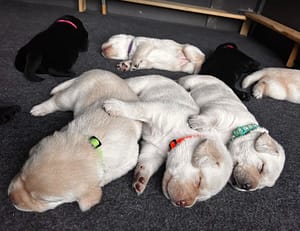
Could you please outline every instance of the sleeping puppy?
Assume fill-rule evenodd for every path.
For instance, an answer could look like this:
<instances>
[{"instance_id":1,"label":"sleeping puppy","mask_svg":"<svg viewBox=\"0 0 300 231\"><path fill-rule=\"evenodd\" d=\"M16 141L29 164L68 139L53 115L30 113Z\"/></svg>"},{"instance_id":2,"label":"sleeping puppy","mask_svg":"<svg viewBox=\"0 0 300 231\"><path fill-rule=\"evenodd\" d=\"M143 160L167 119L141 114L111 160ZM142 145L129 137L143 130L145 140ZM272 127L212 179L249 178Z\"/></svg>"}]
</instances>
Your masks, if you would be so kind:
<instances>
[{"instance_id":1,"label":"sleeping puppy","mask_svg":"<svg viewBox=\"0 0 300 231\"><path fill-rule=\"evenodd\" d=\"M126 117L132 119L144 122L141 147L138 163L135 169L133 186L138 194L143 193L150 178L166 160L166 169L162 185L164 194L174 205L184 207L190 207L197 201L203 201L218 193L224 186L227 182L231 174L232 168L232 160L225 146L218 137L211 133L199 133L188 127L187 120L189 116L199 113L199 108L189 94L179 85L174 81L166 77L155 75L151 75L127 79L127 82L132 89L139 97L141 101L135 102L123 101L115 99L111 99L104 102L104 108L109 114Z\"/></svg>"},{"instance_id":2,"label":"sleeping puppy","mask_svg":"<svg viewBox=\"0 0 300 231\"><path fill-rule=\"evenodd\" d=\"M136 165L138 154L138 143L141 133L141 123L120 117L110 117L102 108L103 101L110 97L114 97L124 100L138 100L125 81L112 73L100 70L91 70L74 79L65 82L57 86L51 91L52 97L44 102L32 108L31 114L35 116L43 116L56 111L66 111L73 110L75 118L65 127L51 135L44 138L30 150L29 158L21 170L10 183L8 190L9 197L17 209L25 211L43 212L64 203L76 201L84 212L101 201L102 193L101 187L125 174Z\"/></svg>"},{"instance_id":3,"label":"sleeping puppy","mask_svg":"<svg viewBox=\"0 0 300 231\"><path fill-rule=\"evenodd\" d=\"M243 88L246 88L253 84L257 82L253 87L253 96L258 99L262 98L263 95L268 96L274 98L278 100L286 100L295 103L300 103L300 70L284 68L265 68L248 76L243 80L242 85Z\"/></svg>"},{"instance_id":4,"label":"sleeping puppy","mask_svg":"<svg viewBox=\"0 0 300 231\"><path fill-rule=\"evenodd\" d=\"M234 167L232 176L230 182L235 188L241 191L250 191L263 188L267 186L272 187L280 175L284 165L285 159L285 154L282 146L275 141L269 134L267 129L259 126L255 118L233 92L231 89L218 79L212 76L205 76L193 75L179 79L179 83L186 89L190 91L191 95L200 107L200 114L190 117L189 123L192 128L198 131L209 128L213 129L221 136L223 143L227 145L233 160Z\"/></svg>"},{"instance_id":5,"label":"sleeping puppy","mask_svg":"<svg viewBox=\"0 0 300 231\"><path fill-rule=\"evenodd\" d=\"M259 69L260 64L256 61L239 50L236 44L232 43L225 43L218 46L214 52L205 60L201 69L200 74L204 74L211 75L217 77L228 85L238 96L242 100L246 100L246 101L250 99L250 94L247 92L240 89L240 83L243 78L247 75Z\"/></svg>"},{"instance_id":6,"label":"sleeping puppy","mask_svg":"<svg viewBox=\"0 0 300 231\"><path fill-rule=\"evenodd\" d=\"M44 74L49 74L53 76L62 76L73 77L75 74L70 70L78 57L79 51L86 51L88 47L88 34L82 23L79 19L69 15L65 15L54 22L49 28L44 31L39 33L35 37L19 50L15 59L15 67L21 72L23 72L26 78L31 81L42 81L43 79L35 74L37 73Z\"/></svg>"},{"instance_id":7,"label":"sleeping puppy","mask_svg":"<svg viewBox=\"0 0 300 231\"><path fill-rule=\"evenodd\" d=\"M149 69L153 68L171 71L180 71L190 73L198 73L205 58L205 55L195 46L188 44L180 44L172 40L143 37L135 37L132 35L122 34L118 34L113 36L106 42L102 46L102 55L107 58L113 59L124 60L118 65L118 69L122 71L131 71L139 69Z\"/></svg>"}]
</instances>

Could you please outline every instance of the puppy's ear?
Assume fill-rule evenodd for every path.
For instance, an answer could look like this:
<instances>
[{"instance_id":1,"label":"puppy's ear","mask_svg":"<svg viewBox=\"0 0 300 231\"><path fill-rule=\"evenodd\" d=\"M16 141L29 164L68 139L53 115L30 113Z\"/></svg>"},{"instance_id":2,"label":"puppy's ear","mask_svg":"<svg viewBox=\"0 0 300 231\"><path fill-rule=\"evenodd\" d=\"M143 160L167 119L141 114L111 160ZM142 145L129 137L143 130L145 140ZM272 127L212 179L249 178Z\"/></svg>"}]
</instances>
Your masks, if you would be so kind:
<instances>
[{"instance_id":1,"label":"puppy's ear","mask_svg":"<svg viewBox=\"0 0 300 231\"><path fill-rule=\"evenodd\" d=\"M220 156L219 151L216 147L213 142L207 139L206 139L202 142L201 142L195 150L192 157L192 165L195 167L199 167L205 165L211 165L209 166L215 165L219 165L218 155L219 156Z\"/></svg>"},{"instance_id":2,"label":"puppy's ear","mask_svg":"<svg viewBox=\"0 0 300 231\"><path fill-rule=\"evenodd\" d=\"M278 155L279 151L278 146L275 140L267 133L262 133L256 140L254 146L255 144L255 149L259 152L265 152L271 154Z\"/></svg>"},{"instance_id":3,"label":"puppy's ear","mask_svg":"<svg viewBox=\"0 0 300 231\"><path fill-rule=\"evenodd\" d=\"M99 187L95 187L93 188L89 188L87 192L78 199L80 200L77 201L81 210L82 211L86 211L92 207L93 206L99 203L102 197L102 189Z\"/></svg>"}]
</instances>

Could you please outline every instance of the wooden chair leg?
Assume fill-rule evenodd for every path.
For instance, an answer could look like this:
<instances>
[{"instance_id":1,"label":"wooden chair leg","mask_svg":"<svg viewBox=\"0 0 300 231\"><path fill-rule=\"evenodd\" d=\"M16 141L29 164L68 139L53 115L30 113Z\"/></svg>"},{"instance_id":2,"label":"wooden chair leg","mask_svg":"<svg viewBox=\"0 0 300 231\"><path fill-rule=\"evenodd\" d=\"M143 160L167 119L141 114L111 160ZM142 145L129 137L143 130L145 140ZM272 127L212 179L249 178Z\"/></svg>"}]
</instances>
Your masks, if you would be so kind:
<instances>
[{"instance_id":1,"label":"wooden chair leg","mask_svg":"<svg viewBox=\"0 0 300 231\"><path fill-rule=\"evenodd\" d=\"M102 0L102 15L106 15L107 13L106 0Z\"/></svg>"},{"instance_id":2,"label":"wooden chair leg","mask_svg":"<svg viewBox=\"0 0 300 231\"><path fill-rule=\"evenodd\" d=\"M293 67L294 65L294 61L296 58L298 54L299 46L299 44L297 43L295 43L293 48L291 52L287 62L286 65L288 67Z\"/></svg>"},{"instance_id":3,"label":"wooden chair leg","mask_svg":"<svg viewBox=\"0 0 300 231\"><path fill-rule=\"evenodd\" d=\"M82 12L86 11L86 0L78 0L78 6L79 12Z\"/></svg>"},{"instance_id":4,"label":"wooden chair leg","mask_svg":"<svg viewBox=\"0 0 300 231\"><path fill-rule=\"evenodd\" d=\"M243 23L240 31L240 35L242 35L247 37L249 32L251 21L248 19L246 19Z\"/></svg>"}]
</instances>

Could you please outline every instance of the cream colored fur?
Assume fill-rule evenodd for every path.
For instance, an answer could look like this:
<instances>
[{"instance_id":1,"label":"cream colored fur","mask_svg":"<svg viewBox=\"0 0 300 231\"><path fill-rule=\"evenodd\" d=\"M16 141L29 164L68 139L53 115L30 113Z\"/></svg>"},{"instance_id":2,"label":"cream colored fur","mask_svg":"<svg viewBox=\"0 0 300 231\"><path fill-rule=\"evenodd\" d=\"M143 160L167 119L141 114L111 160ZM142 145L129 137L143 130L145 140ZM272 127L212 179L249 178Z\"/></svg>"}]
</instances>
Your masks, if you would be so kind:
<instances>
[{"instance_id":1,"label":"cream colored fur","mask_svg":"<svg viewBox=\"0 0 300 231\"><path fill-rule=\"evenodd\" d=\"M30 156L21 170L11 182L8 191L9 196L16 208L25 211L31 211L42 212L64 203L77 201L82 212L100 202L102 195L101 187L125 174L135 166L138 158L138 143L141 133L141 123L124 118L109 116L102 108L103 101L112 97L124 100L138 100L137 96L133 93L124 80L110 72L99 70L91 70L78 77L60 84L51 91L52 97L44 102L32 108L31 114L35 116L43 116L56 111L74 111L74 120L62 129L38 142L30 151ZM89 143L90 136L96 136L102 143L101 147L102 155Z\"/></svg>"},{"instance_id":2,"label":"cream colored fur","mask_svg":"<svg viewBox=\"0 0 300 231\"><path fill-rule=\"evenodd\" d=\"M205 56L199 48L189 44L180 44L172 40L143 37L135 37L132 35L122 34L118 34L113 36L106 42L102 44L102 55L107 58L113 59L124 60L118 65L118 69L125 71L140 69L149 69L153 68L171 71L180 71L190 73L198 73L204 61Z\"/></svg>"},{"instance_id":3,"label":"cream colored fur","mask_svg":"<svg viewBox=\"0 0 300 231\"><path fill-rule=\"evenodd\" d=\"M228 148L233 160L234 167L232 176L230 181L235 188L242 191L249 190L254 190L262 188L266 186L270 187L274 185L280 174L283 168L285 160L285 154L283 149L268 133L267 129L263 128L258 128L243 136L236 138L231 141L232 131L238 127L250 124L258 124L255 118L227 85L218 79L212 76L200 75L192 75L178 79L179 83L188 91L200 107L200 115L192 116L189 120L190 126L200 132L208 129L216 131L221 137L224 144L228 144Z\"/></svg>"},{"instance_id":4,"label":"cream colored fur","mask_svg":"<svg viewBox=\"0 0 300 231\"><path fill-rule=\"evenodd\" d=\"M120 101L116 99L112 99L105 101L104 106L105 110L111 115L122 116L144 122L142 136L143 140L137 166L136 165L133 186L138 194L142 194L151 177L163 163L166 159L166 169L162 185L164 194L175 205L183 207L191 207L197 200L206 200L220 191L227 182L231 174L232 166L232 160L225 146L218 137L213 133L199 133L189 127L187 121L189 116L199 113L199 108L189 94L179 85L174 81L168 78L155 75L131 78L126 81L132 89L140 98L139 102ZM170 141L186 136L191 136L183 141L170 151L169 146Z\"/></svg>"},{"instance_id":5,"label":"cream colored fur","mask_svg":"<svg viewBox=\"0 0 300 231\"><path fill-rule=\"evenodd\" d=\"M244 79L242 83L242 87L246 88L255 83L253 87L253 96L258 99L262 98L263 95L268 96L274 98L278 100L286 100L295 103L300 103L300 70L284 68L265 68L251 74Z\"/></svg>"}]
</instances>

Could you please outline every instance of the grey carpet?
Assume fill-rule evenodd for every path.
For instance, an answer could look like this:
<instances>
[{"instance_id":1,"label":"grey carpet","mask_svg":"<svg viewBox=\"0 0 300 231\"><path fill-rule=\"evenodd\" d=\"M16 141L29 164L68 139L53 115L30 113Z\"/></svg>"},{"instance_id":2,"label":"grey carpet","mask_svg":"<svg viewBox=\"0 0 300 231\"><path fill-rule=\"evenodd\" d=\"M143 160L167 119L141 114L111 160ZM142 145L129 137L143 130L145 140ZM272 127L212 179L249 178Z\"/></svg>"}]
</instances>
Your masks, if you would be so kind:
<instances>
[{"instance_id":1,"label":"grey carpet","mask_svg":"<svg viewBox=\"0 0 300 231\"><path fill-rule=\"evenodd\" d=\"M281 176L275 186L254 192L244 193L236 191L228 185L217 195L207 201L198 203L190 209L176 208L162 195L161 182L163 167L153 177L143 195L137 196L131 186L132 172L104 187L104 194L102 202L83 214L76 203L66 204L44 213L27 213L16 210L7 198L7 187L12 178L20 169L28 157L28 152L32 146L42 138L59 129L72 119L72 113L57 112L45 117L37 118L30 116L29 111L32 106L48 98L50 89L68 78L57 78L46 76L44 81L40 83L29 82L13 66L14 58L18 49L26 43L37 33L44 29L57 18L65 14L73 14L81 19L89 32L90 44L88 52L81 54L73 69L79 74L94 68L98 68L116 71L115 66L117 62L104 59L99 52L100 45L113 34L122 33L172 39L182 43L192 43L207 53L213 50L218 44L229 41L234 42L246 53L266 66L282 66L283 62L270 50L250 38L244 38L235 33L209 30L202 28L163 23L154 21L115 15L102 16L99 12L90 11L79 14L76 9L37 4L21 3L17 1L1 1L0 14L0 90L0 102L21 104L22 110L11 122L0 126L0 140L1 144L0 159L0 230L136 230L300 230L299 203L300 177L300 125L299 121L300 105L265 98L261 100L252 100L246 104L262 126L268 128L272 136L285 147L286 155L286 164ZM124 78L137 75L156 73L162 74L174 79L185 74L164 71L148 70L119 74Z\"/></svg>"}]
</instances>

